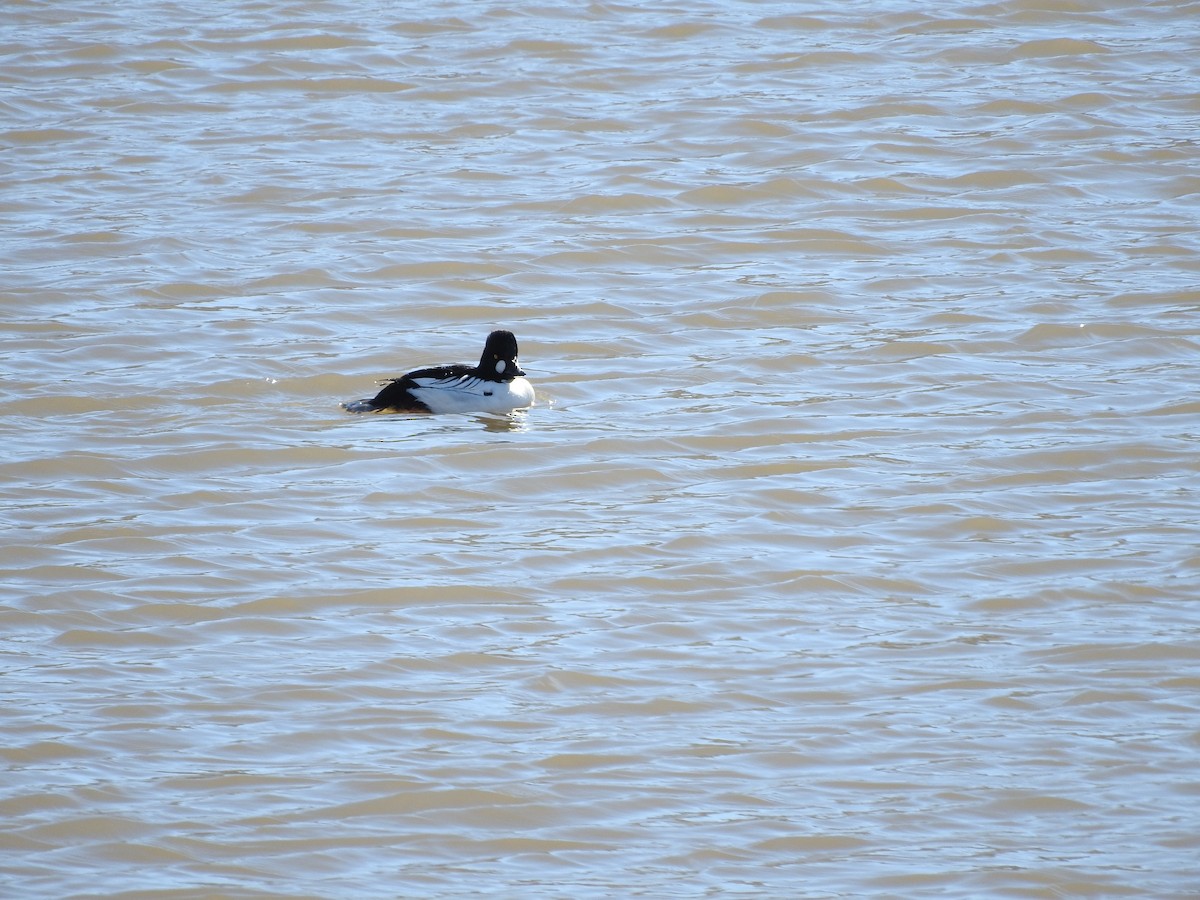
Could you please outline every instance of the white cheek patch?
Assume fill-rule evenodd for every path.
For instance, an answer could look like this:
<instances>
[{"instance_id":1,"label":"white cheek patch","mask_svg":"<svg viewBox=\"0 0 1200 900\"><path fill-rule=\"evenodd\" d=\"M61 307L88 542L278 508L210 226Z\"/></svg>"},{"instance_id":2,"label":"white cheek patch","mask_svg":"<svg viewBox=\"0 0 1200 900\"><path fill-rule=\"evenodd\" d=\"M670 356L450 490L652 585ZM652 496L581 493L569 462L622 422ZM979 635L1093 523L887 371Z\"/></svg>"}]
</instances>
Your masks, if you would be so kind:
<instances>
[{"instance_id":1,"label":"white cheek patch","mask_svg":"<svg viewBox=\"0 0 1200 900\"><path fill-rule=\"evenodd\" d=\"M498 374L503 374L508 366L504 360L498 360L495 365L495 369Z\"/></svg>"}]
</instances>

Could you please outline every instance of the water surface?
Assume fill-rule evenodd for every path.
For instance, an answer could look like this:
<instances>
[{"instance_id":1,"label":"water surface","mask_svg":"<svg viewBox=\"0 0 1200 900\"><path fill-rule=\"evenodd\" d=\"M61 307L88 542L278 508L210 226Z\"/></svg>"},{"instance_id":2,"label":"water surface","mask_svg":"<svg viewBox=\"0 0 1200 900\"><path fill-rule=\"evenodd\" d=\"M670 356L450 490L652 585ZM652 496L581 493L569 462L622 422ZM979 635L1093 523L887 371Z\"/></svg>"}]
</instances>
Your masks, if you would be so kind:
<instances>
[{"instance_id":1,"label":"water surface","mask_svg":"<svg viewBox=\"0 0 1200 900\"><path fill-rule=\"evenodd\" d=\"M199 8L157 0L108 3L10 3L0 27L0 327L3 333L0 864L5 894L24 897L529 897L1193 896L1197 893L1200 517L1197 487L1200 70L1193 3L1002 2L937 8L911 2L489 5L302 2ZM410 367L475 359L491 327L513 328L540 403L510 418L349 416L338 406Z\"/></svg>"}]
</instances>

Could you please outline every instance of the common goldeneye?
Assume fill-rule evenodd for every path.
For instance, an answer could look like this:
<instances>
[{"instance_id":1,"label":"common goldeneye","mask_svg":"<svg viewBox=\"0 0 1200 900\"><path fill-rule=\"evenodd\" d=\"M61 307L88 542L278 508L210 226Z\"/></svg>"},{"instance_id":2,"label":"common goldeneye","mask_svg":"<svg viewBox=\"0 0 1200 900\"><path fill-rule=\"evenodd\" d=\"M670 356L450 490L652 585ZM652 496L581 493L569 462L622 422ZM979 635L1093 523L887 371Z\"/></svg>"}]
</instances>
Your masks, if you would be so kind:
<instances>
[{"instance_id":1,"label":"common goldeneye","mask_svg":"<svg viewBox=\"0 0 1200 900\"><path fill-rule=\"evenodd\" d=\"M375 397L344 403L344 408L352 412L385 411L436 413L470 412L503 413L531 406L535 397L534 390L517 363L518 349L516 338L510 331L498 330L489 334L479 364L475 367L458 364L419 369L387 382Z\"/></svg>"}]
</instances>

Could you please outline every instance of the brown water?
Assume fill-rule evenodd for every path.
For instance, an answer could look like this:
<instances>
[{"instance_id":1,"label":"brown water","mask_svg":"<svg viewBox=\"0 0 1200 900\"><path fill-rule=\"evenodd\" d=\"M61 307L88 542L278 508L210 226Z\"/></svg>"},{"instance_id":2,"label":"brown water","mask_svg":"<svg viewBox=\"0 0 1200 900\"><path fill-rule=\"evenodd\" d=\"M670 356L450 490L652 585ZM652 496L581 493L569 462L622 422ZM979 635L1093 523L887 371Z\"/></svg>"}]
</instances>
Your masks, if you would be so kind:
<instances>
[{"instance_id":1,"label":"brown water","mask_svg":"<svg viewBox=\"0 0 1200 900\"><path fill-rule=\"evenodd\" d=\"M533 897L1196 896L1200 891L1200 398L1200 5L1194 2L806 3L100 3L7 2L0 23L0 315L3 327L0 892L4 897ZM513 328L540 404L510 420L348 415L337 406L409 367L473 359L493 326Z\"/></svg>"}]
</instances>

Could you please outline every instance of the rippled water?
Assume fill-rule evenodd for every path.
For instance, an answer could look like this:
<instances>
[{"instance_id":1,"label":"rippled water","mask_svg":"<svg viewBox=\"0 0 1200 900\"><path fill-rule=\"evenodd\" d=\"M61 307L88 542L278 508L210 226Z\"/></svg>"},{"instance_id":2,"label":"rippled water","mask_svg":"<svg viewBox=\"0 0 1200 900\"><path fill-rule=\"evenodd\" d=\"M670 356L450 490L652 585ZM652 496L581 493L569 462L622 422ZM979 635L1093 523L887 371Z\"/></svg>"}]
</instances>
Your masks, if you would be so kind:
<instances>
[{"instance_id":1,"label":"rippled water","mask_svg":"<svg viewBox=\"0 0 1200 900\"><path fill-rule=\"evenodd\" d=\"M0 893L15 897L179 897L1194 896L1199 890L1200 505L1198 501L1200 4L1034 0L935 7L916 3L487 4L78 2L9 2L0 23L0 314L3 324ZM337 404L410 367L476 359L485 333L497 325L515 330L540 404L509 419L346 415Z\"/></svg>"}]
</instances>

